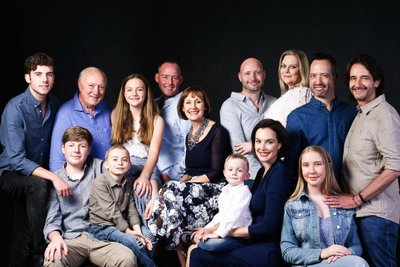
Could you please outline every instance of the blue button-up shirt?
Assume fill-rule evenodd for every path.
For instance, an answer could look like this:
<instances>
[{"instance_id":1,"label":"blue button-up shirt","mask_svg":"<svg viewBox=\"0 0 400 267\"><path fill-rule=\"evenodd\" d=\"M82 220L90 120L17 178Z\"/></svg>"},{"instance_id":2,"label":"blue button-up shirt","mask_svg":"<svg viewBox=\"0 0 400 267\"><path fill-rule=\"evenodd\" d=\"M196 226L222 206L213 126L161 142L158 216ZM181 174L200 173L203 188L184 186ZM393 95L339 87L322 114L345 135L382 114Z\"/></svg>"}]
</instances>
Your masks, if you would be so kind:
<instances>
[{"instance_id":1,"label":"blue button-up shirt","mask_svg":"<svg viewBox=\"0 0 400 267\"><path fill-rule=\"evenodd\" d=\"M49 152L50 148L50 139L55 115L60 104L58 99L52 95L48 95L46 108L44 117L42 117L41 104L33 97L28 86L25 92L15 97L9 101L5 108L1 119L0 134L0 140L3 150L0 156L0 176L5 171L17 171L25 175L31 175L34 170L40 166L48 169Z\"/></svg>"},{"instance_id":2,"label":"blue button-up shirt","mask_svg":"<svg viewBox=\"0 0 400 267\"><path fill-rule=\"evenodd\" d=\"M167 173L172 180L179 180L185 169L185 138L191 126L191 121L182 119L178 116L177 105L182 93L180 92L174 96L166 99L164 104L160 111L160 115L164 118L164 129L161 147L159 156L157 166L162 173ZM181 171L181 173L176 173L178 176L173 176L174 172L170 171L171 167ZM161 101L162 96L161 96L155 100L157 103Z\"/></svg>"},{"instance_id":3,"label":"blue button-up shirt","mask_svg":"<svg viewBox=\"0 0 400 267\"><path fill-rule=\"evenodd\" d=\"M281 236L281 249L283 258L294 266L301 266L315 264L321 261L319 258L322 250L320 244L320 236L319 217L317 207L304 190L297 200L287 202L285 206L284 219ZM330 219L332 225L334 242L336 244L344 246L350 250L353 255L361 255L362 249L354 219L355 210L351 209L338 209L329 207Z\"/></svg>"},{"instance_id":4,"label":"blue button-up shirt","mask_svg":"<svg viewBox=\"0 0 400 267\"><path fill-rule=\"evenodd\" d=\"M91 147L91 156L97 158L104 159L106 151L110 146L111 130L110 111L105 102L101 102L97 105L93 116L83 108L78 97L78 93L76 93L73 98L62 105L59 110L56 116L52 135L50 155L50 170L54 171L60 168L65 161L65 157L61 150L62 146L62 137L66 129L73 126L80 126L89 130L94 138Z\"/></svg>"},{"instance_id":5,"label":"blue button-up shirt","mask_svg":"<svg viewBox=\"0 0 400 267\"><path fill-rule=\"evenodd\" d=\"M286 161L293 175L297 175L298 159L303 149L310 145L319 145L326 149L330 156L332 157L335 175L338 181L340 181L341 175L341 168L344 143L347 133L357 113L355 106L343 102L336 97L332 103L332 109L330 112L323 103L313 97L310 102L296 109L289 114L286 128L289 134L290 140L290 145Z\"/></svg>"}]
</instances>

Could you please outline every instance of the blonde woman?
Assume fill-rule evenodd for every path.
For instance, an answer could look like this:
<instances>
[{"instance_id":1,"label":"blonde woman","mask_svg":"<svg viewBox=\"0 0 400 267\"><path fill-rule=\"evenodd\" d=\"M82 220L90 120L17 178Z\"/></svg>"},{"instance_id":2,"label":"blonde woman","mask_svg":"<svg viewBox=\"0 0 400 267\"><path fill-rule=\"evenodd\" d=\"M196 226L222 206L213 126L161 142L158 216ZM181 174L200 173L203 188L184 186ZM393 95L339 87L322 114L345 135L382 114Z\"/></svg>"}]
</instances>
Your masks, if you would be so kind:
<instances>
[{"instance_id":1,"label":"blonde woman","mask_svg":"<svg viewBox=\"0 0 400 267\"><path fill-rule=\"evenodd\" d=\"M333 267L337 266L360 267L365 267L370 265L361 257L362 250L354 218L355 211L352 209L338 209L328 206L324 201L325 197L331 195L341 194L341 190L336 180L332 165L332 161L325 149L319 146L310 146L304 149L299 159L299 174L296 189L289 199L285 206L284 220L282 229L281 240L281 247L283 258L293 266Z\"/></svg>"},{"instance_id":2,"label":"blonde woman","mask_svg":"<svg viewBox=\"0 0 400 267\"><path fill-rule=\"evenodd\" d=\"M264 118L269 118L280 121L285 128L286 126L286 119L289 113L296 108L310 101L312 94L308 84L309 82L309 65L307 56L303 51L291 49L283 52L279 61L278 72L281 95L278 100L274 102L268 110L264 114Z\"/></svg>"}]
</instances>

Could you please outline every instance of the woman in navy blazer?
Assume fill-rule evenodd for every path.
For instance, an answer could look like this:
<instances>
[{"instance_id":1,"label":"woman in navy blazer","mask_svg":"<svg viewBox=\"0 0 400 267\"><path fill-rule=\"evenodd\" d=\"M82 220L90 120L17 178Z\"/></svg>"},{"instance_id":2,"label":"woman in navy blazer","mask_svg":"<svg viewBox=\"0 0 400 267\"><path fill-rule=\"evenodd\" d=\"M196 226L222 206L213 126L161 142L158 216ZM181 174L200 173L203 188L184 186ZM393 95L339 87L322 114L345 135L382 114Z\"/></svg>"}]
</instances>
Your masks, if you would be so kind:
<instances>
[{"instance_id":1,"label":"woman in navy blazer","mask_svg":"<svg viewBox=\"0 0 400 267\"><path fill-rule=\"evenodd\" d=\"M270 119L263 119L253 129L251 137L253 151L262 164L262 168L258 172L254 183L251 190L253 195L250 205L253 220L252 225L235 229L230 232L230 236L238 238L243 238L244 242L242 247L230 251L218 252L211 252L196 248L191 252L190 261L190 267L219 266L260 266L277 267L285 266L279 247L284 205L293 189L293 182L284 163L281 159L285 154L288 142L288 137L286 131L280 122Z\"/></svg>"}]
</instances>

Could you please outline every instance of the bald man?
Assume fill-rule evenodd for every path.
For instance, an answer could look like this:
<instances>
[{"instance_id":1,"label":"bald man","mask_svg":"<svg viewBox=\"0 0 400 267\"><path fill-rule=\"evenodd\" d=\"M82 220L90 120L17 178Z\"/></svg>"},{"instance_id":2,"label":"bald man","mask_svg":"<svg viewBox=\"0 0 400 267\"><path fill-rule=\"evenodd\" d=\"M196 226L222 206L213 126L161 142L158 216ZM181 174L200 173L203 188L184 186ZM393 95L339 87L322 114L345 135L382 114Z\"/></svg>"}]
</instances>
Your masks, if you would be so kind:
<instances>
[{"instance_id":1,"label":"bald man","mask_svg":"<svg viewBox=\"0 0 400 267\"><path fill-rule=\"evenodd\" d=\"M251 179L254 179L261 165L251 150L251 133L253 128L262 118L265 111L270 107L272 103L276 101L276 98L266 94L262 90L266 76L266 73L261 62L255 58L248 58L242 62L238 76L238 78L242 84L242 89L240 93L236 92L232 92L230 97L222 104L220 111L220 123L229 131L233 152L246 156L249 162Z\"/></svg>"}]
</instances>

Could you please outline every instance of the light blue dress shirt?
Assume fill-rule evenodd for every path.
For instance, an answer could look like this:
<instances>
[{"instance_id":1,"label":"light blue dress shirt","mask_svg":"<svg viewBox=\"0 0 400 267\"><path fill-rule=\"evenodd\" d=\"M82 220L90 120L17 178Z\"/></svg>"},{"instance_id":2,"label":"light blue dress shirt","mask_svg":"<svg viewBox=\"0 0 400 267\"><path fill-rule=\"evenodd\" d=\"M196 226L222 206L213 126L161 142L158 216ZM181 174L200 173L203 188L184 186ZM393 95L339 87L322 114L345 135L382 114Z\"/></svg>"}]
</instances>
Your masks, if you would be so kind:
<instances>
[{"instance_id":1,"label":"light blue dress shirt","mask_svg":"<svg viewBox=\"0 0 400 267\"><path fill-rule=\"evenodd\" d=\"M94 138L91 146L91 156L97 158L104 159L106 151L110 146L111 130L110 113L111 113L105 102L100 102L96 107L93 117L83 108L78 97L78 93L76 93L72 99L64 103L60 108L56 116L52 136L50 154L50 170L54 171L60 168L65 161L65 158L62 152L62 137L66 129L73 126L80 126L89 130Z\"/></svg>"},{"instance_id":2,"label":"light blue dress shirt","mask_svg":"<svg viewBox=\"0 0 400 267\"><path fill-rule=\"evenodd\" d=\"M227 129L229 133L233 152L234 152L234 145L243 142L251 142L251 133L255 125L262 119L264 114L277 99L274 97L261 93L259 107L258 111L256 107L248 97L240 93L232 92L231 97L225 100L220 109L220 124ZM257 173L261 166L261 164L253 153L249 153L245 155L249 162L251 179L255 179Z\"/></svg>"},{"instance_id":3,"label":"light blue dress shirt","mask_svg":"<svg viewBox=\"0 0 400 267\"><path fill-rule=\"evenodd\" d=\"M157 165L158 168L161 173L167 173L172 180L179 180L185 172L185 139L191 125L191 121L182 119L178 116L177 105L182 93L179 93L174 96L166 99L164 104L160 112L164 120L164 129L159 157ZM157 103L161 100L161 96L155 100Z\"/></svg>"}]
</instances>

